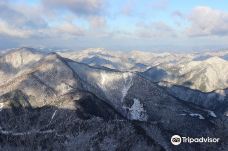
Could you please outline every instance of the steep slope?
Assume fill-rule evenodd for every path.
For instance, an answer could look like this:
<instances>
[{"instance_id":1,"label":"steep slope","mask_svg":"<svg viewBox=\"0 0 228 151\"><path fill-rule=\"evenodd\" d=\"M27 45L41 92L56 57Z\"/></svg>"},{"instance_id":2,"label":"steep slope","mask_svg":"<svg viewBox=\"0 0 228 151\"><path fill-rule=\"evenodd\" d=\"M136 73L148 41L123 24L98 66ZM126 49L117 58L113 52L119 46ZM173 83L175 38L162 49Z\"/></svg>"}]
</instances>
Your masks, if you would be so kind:
<instances>
[{"instance_id":1,"label":"steep slope","mask_svg":"<svg viewBox=\"0 0 228 151\"><path fill-rule=\"evenodd\" d=\"M193 136L197 137L210 135L217 136L212 134L216 131L214 129L219 122L217 120L221 118L225 119L224 115L218 114L201 106L196 106L194 103L185 101L185 102L177 97L173 97L165 90L156 84L149 81L137 74L129 72L123 72L108 70L103 70L68 60L68 63L81 79L83 81L83 88L95 94L100 98L101 98L113 107L117 111L126 118L131 120L142 121L153 124L148 127L142 124L137 125L144 130L149 137L154 140L159 140L159 144L168 150L172 150L172 145L167 141L172 135L176 133L187 136ZM219 133L220 137L224 138L227 135ZM191 127L191 129L181 129L184 127ZM206 147L197 145L195 149L197 148ZM158 135L154 134L153 130L160 134ZM203 133L202 129L206 130Z\"/></svg>"},{"instance_id":2,"label":"steep slope","mask_svg":"<svg viewBox=\"0 0 228 151\"><path fill-rule=\"evenodd\" d=\"M74 62L69 60L69 64L83 82L83 88L95 94L101 98L105 99L110 104L115 107L118 111L127 117L131 119L146 121L147 119L147 115L143 113L147 111L141 108L137 108L136 110L130 108L133 107L134 109L134 105L143 107L147 100L153 102L155 101L158 102L166 100L169 100L170 104L172 103L172 100L175 101L175 99L166 94L163 90L156 85L138 75L134 73L128 72L123 72L108 70L102 70L98 68L94 68L86 65ZM132 112L137 112L141 110L141 114L142 114L139 118L135 118Z\"/></svg>"},{"instance_id":3,"label":"steep slope","mask_svg":"<svg viewBox=\"0 0 228 151\"><path fill-rule=\"evenodd\" d=\"M181 100L188 102L190 102L205 108L218 112L218 114L222 114L221 113L225 115L226 111L228 111L228 90L226 89L222 90L218 90L211 92L207 92L207 93L199 91L200 90L195 90L185 87L166 82L159 82L159 85L163 87L169 94L180 99ZM211 116L217 116L212 113L213 115Z\"/></svg>"}]
</instances>

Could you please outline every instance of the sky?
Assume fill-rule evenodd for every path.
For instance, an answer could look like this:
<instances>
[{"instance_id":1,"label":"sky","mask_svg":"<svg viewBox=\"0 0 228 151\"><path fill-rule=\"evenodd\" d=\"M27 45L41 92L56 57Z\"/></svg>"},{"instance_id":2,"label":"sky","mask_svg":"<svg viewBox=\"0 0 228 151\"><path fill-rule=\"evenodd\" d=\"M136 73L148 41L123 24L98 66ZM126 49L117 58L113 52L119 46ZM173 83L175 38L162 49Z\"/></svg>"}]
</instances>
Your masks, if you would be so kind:
<instances>
[{"instance_id":1,"label":"sky","mask_svg":"<svg viewBox=\"0 0 228 151\"><path fill-rule=\"evenodd\" d=\"M218 50L228 49L228 0L0 0L0 50L4 49L27 46L30 47L43 47L48 48L71 49L79 50L89 48L105 48L111 50L117 50L121 51L132 50L155 51L177 51Z\"/></svg>"}]
</instances>

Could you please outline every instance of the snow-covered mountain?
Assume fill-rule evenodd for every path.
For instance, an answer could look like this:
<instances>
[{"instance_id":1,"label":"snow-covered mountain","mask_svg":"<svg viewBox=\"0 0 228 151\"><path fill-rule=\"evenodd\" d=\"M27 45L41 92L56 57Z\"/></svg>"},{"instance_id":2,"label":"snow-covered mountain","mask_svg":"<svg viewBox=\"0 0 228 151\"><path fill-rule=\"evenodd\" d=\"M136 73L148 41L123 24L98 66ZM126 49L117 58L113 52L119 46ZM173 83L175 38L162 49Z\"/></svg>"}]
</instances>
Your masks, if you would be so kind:
<instances>
[{"instance_id":1,"label":"snow-covered mountain","mask_svg":"<svg viewBox=\"0 0 228 151\"><path fill-rule=\"evenodd\" d=\"M167 72L174 74L171 67L181 73L187 73L198 74L197 70L201 67L209 72L224 70L226 66L226 61L215 57L202 61L189 61L191 57L183 57L182 55L183 60L178 60L179 55L169 54L151 54L151 57L145 58L147 53L132 52L131 56L128 54L117 53L101 50L88 50L80 52L64 52L43 54L33 49L24 48L22 49L16 49L3 54L0 58L0 69L1 73L0 86L0 139L3 149L16 149L12 147L19 146L23 150L29 148L24 148L23 141L26 141L32 149L51 149L55 150L64 149L69 150L77 148L77 150L129 150L176 150L169 140L173 134L179 134L183 136L195 136L193 137L208 136L219 137L226 140L227 135L226 131L228 126L226 115L228 111L227 105L228 99L226 90L222 91L216 91L209 94L179 86L174 87L173 83L169 84L161 81L168 77ZM194 146L188 146L184 145L177 149L182 150L187 147L192 150L201 149L214 150L217 148L216 144L211 146L202 144ZM153 63L157 65L152 74L147 74L151 68L146 71L141 73L135 71L143 71L150 66L152 67ZM201 72L198 76L202 79L206 76L205 72ZM221 77L215 77L221 80L225 80L225 74L222 79ZM152 58L157 58L157 61L153 62ZM183 127L191 127L191 129L183 129ZM226 144L222 144L221 147L226 148ZM156 76L154 83L152 75ZM10 136L13 141L7 141ZM178 64L178 61L187 63ZM221 82L208 80L208 82ZM163 67L160 72L157 69ZM110 69L108 65L114 67ZM178 65L175 69L174 64ZM215 64L219 61L219 65Z\"/></svg>"},{"instance_id":2,"label":"snow-covered mountain","mask_svg":"<svg viewBox=\"0 0 228 151\"><path fill-rule=\"evenodd\" d=\"M97 49L89 49L81 51L71 51L59 52L60 55L64 57L69 58L75 61L87 64L91 66L108 68L123 71L144 72L143 74L152 80L156 82L161 81L165 81L195 89L205 92L210 92L219 89L223 89L227 88L228 83L227 68L227 61L228 51L209 52L193 53L155 53L138 51L124 52L116 52L110 51L103 49L99 48Z\"/></svg>"},{"instance_id":3,"label":"snow-covered mountain","mask_svg":"<svg viewBox=\"0 0 228 151\"><path fill-rule=\"evenodd\" d=\"M31 48L22 48L20 49L16 49L12 50L5 54L1 56L0 57L0 85L1 85L6 82L17 76L19 74L25 73L28 67L29 68L33 64L39 60L43 57L43 54Z\"/></svg>"},{"instance_id":4,"label":"snow-covered mountain","mask_svg":"<svg viewBox=\"0 0 228 151\"><path fill-rule=\"evenodd\" d=\"M207 59L202 61L191 61L186 63L182 63L173 65L169 64L164 64L159 66L153 67L144 72L144 75L154 81L165 81L173 83L178 85L182 85L190 88L199 90L205 92L209 92L220 89L224 89L228 87L228 62L225 60L218 57L211 57Z\"/></svg>"},{"instance_id":5,"label":"snow-covered mountain","mask_svg":"<svg viewBox=\"0 0 228 151\"><path fill-rule=\"evenodd\" d=\"M85 63L92 66L101 66L105 67L122 71L143 71L152 66L159 65L159 64L175 62L180 61L178 62L189 60L189 56L184 55L182 54L160 53L154 53L138 51L124 52L118 52L110 51L100 48L96 48L98 49L88 49L80 51L71 51L59 52L60 55L64 57L69 58L75 61Z\"/></svg>"}]
</instances>

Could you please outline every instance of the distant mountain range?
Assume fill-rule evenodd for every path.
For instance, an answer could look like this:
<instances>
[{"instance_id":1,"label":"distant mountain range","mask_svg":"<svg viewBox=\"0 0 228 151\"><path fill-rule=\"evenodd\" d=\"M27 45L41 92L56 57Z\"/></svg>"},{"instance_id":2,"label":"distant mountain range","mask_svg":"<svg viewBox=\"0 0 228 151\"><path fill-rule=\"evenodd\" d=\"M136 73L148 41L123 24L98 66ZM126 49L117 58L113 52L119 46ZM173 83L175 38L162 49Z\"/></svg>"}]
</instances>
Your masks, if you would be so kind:
<instances>
[{"instance_id":1,"label":"distant mountain range","mask_svg":"<svg viewBox=\"0 0 228 151\"><path fill-rule=\"evenodd\" d=\"M101 49L91 49L80 51L42 52L32 48L17 48L1 54L0 59L0 145L2 150L88 150L187 150L226 150L228 146L228 70L227 61L228 51L182 54L139 52L141 51L125 52L114 52ZM219 137L221 142L217 144L182 144L174 147L170 142L170 137L175 134L194 137Z\"/></svg>"}]
</instances>

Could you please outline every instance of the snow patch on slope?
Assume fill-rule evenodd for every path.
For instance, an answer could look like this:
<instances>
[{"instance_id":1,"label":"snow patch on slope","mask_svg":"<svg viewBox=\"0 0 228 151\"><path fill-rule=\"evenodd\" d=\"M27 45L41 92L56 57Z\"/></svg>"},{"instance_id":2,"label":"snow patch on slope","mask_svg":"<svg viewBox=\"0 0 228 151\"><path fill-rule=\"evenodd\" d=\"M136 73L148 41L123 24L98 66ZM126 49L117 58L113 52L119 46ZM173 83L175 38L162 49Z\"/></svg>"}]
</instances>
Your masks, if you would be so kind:
<instances>
[{"instance_id":1,"label":"snow patch on slope","mask_svg":"<svg viewBox=\"0 0 228 151\"><path fill-rule=\"evenodd\" d=\"M209 115L216 118L217 117L215 113L212 111L208 111Z\"/></svg>"},{"instance_id":2,"label":"snow patch on slope","mask_svg":"<svg viewBox=\"0 0 228 151\"><path fill-rule=\"evenodd\" d=\"M216 90L215 92L220 95L219 96L218 100L220 101L224 101L226 96L227 95L225 90Z\"/></svg>"},{"instance_id":3,"label":"snow patch on slope","mask_svg":"<svg viewBox=\"0 0 228 151\"><path fill-rule=\"evenodd\" d=\"M120 92L121 98L121 102L123 102L129 90L133 83L133 73L128 72L122 73L113 73L101 72L100 75L101 76L99 84L103 91L104 91L106 95L110 95L110 89L114 89Z\"/></svg>"},{"instance_id":4,"label":"snow patch on slope","mask_svg":"<svg viewBox=\"0 0 228 151\"><path fill-rule=\"evenodd\" d=\"M225 117L226 115L228 118L228 111L226 111L225 113Z\"/></svg>"},{"instance_id":5,"label":"snow patch on slope","mask_svg":"<svg viewBox=\"0 0 228 151\"><path fill-rule=\"evenodd\" d=\"M128 109L130 114L130 119L135 120L143 121L147 121L148 117L145 110L144 109L143 104L140 104L142 103L138 100L140 99L134 98L133 101L133 105L129 108L130 107L125 107L125 109Z\"/></svg>"},{"instance_id":6,"label":"snow patch on slope","mask_svg":"<svg viewBox=\"0 0 228 151\"><path fill-rule=\"evenodd\" d=\"M190 113L192 114L188 114L193 117L197 117L202 120L205 119L201 114L195 113Z\"/></svg>"},{"instance_id":7,"label":"snow patch on slope","mask_svg":"<svg viewBox=\"0 0 228 151\"><path fill-rule=\"evenodd\" d=\"M4 103L0 103L0 111L2 111L4 106Z\"/></svg>"},{"instance_id":8,"label":"snow patch on slope","mask_svg":"<svg viewBox=\"0 0 228 151\"><path fill-rule=\"evenodd\" d=\"M14 132L10 130L11 131L3 130L0 126L0 133L5 135L20 136L28 135L35 134L45 134L54 133L57 131L54 130L49 129L51 130L43 130L45 131L38 130L34 130L23 132Z\"/></svg>"},{"instance_id":9,"label":"snow patch on slope","mask_svg":"<svg viewBox=\"0 0 228 151\"><path fill-rule=\"evenodd\" d=\"M57 110L55 110L51 118L52 121L55 116L57 111Z\"/></svg>"},{"instance_id":10,"label":"snow patch on slope","mask_svg":"<svg viewBox=\"0 0 228 151\"><path fill-rule=\"evenodd\" d=\"M124 79L124 83L122 91L122 97L121 102L123 102L125 97L126 97L126 96L128 92L128 91L133 84L133 79L132 81L133 78L132 73L124 73L123 75Z\"/></svg>"}]
</instances>

